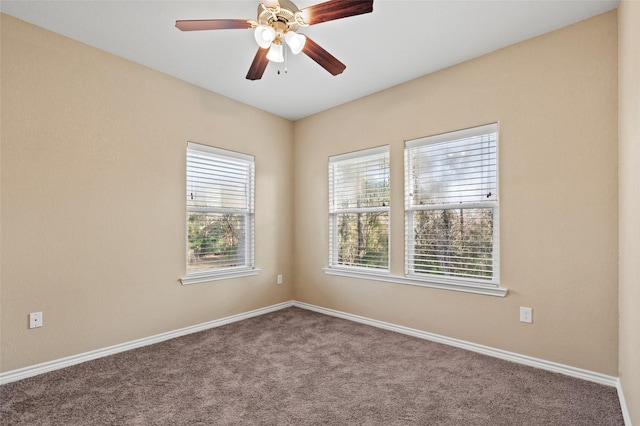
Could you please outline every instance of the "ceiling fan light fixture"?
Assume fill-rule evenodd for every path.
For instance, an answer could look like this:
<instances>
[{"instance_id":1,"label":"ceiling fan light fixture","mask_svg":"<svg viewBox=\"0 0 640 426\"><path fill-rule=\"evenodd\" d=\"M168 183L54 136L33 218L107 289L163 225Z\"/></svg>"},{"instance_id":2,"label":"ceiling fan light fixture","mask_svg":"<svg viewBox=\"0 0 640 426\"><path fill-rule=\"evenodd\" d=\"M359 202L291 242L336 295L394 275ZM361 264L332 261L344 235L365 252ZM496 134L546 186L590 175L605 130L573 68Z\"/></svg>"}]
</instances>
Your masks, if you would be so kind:
<instances>
[{"instance_id":1,"label":"ceiling fan light fixture","mask_svg":"<svg viewBox=\"0 0 640 426\"><path fill-rule=\"evenodd\" d=\"M276 37L276 32L271 26L260 25L256 27L254 34L255 38L258 45L262 48L268 48Z\"/></svg>"},{"instance_id":2,"label":"ceiling fan light fixture","mask_svg":"<svg viewBox=\"0 0 640 426\"><path fill-rule=\"evenodd\" d=\"M297 54L301 52L305 45L306 41L306 36L299 34L294 31L288 31L285 36L285 40L287 44L290 48L293 54Z\"/></svg>"},{"instance_id":3,"label":"ceiling fan light fixture","mask_svg":"<svg viewBox=\"0 0 640 426\"><path fill-rule=\"evenodd\" d=\"M256 20L232 19L216 19L176 20L176 27L182 31L218 30L231 29L253 29L256 42L259 46L246 76L247 80L257 80L261 79L269 62L285 62L284 71L288 72L285 56L287 52L285 45L286 43L293 54L303 53L332 75L336 76L345 70L345 65L319 45L312 39L297 33L299 28L372 12L374 0L325 0L320 3L300 9L290 0L259 0Z\"/></svg>"},{"instance_id":4,"label":"ceiling fan light fixture","mask_svg":"<svg viewBox=\"0 0 640 426\"><path fill-rule=\"evenodd\" d=\"M267 59L268 59L273 62L277 62L279 63L284 62L283 48L282 44L272 43L268 53L267 54Z\"/></svg>"}]
</instances>

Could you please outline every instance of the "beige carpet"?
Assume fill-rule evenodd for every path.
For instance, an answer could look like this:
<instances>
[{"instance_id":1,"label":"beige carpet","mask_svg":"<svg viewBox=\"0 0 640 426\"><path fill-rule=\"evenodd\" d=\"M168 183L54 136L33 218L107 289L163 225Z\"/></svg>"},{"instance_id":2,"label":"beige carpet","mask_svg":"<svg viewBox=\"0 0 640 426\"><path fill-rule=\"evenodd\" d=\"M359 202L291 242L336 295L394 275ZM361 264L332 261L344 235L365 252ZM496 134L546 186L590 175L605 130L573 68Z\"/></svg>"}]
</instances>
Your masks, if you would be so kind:
<instances>
[{"instance_id":1,"label":"beige carpet","mask_svg":"<svg viewBox=\"0 0 640 426\"><path fill-rule=\"evenodd\" d=\"M590 426L623 425L616 389L496 359L459 349L296 308L284 310L67 368L0 387L2 425L579 425Z\"/></svg>"}]
</instances>

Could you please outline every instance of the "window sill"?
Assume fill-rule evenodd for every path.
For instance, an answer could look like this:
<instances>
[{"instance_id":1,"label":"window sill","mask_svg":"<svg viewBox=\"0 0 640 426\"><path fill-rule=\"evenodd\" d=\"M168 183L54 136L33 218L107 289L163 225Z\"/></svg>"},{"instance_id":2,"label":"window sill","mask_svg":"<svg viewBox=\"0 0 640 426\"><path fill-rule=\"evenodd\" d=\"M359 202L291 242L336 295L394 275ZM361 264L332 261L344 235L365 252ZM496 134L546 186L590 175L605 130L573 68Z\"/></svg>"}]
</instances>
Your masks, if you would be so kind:
<instances>
[{"instance_id":1,"label":"window sill","mask_svg":"<svg viewBox=\"0 0 640 426\"><path fill-rule=\"evenodd\" d=\"M179 279L182 285L188 285L218 280L230 279L235 278L255 275L259 274L262 270L253 268L254 269L241 269L211 272L209 271L189 274L185 277Z\"/></svg>"},{"instance_id":2,"label":"window sill","mask_svg":"<svg viewBox=\"0 0 640 426\"><path fill-rule=\"evenodd\" d=\"M425 287L464 292L478 294L501 297L505 297L509 289L488 285L451 281L447 280L440 280L432 278L416 278L407 276L403 277L390 275L387 273L384 274L358 271L329 268L323 268L324 274L339 276L372 280Z\"/></svg>"}]
</instances>

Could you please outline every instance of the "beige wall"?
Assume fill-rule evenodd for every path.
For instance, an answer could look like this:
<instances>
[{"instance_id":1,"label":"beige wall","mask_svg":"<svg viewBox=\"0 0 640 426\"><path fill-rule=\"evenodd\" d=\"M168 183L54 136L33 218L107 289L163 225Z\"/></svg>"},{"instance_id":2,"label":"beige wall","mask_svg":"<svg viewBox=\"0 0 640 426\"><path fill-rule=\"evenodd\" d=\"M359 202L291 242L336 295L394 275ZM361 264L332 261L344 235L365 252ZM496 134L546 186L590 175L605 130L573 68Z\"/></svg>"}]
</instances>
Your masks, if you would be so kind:
<instances>
[{"instance_id":1,"label":"beige wall","mask_svg":"<svg viewBox=\"0 0 640 426\"><path fill-rule=\"evenodd\" d=\"M617 163L617 23L614 11L355 101L296 122L294 131L295 187L295 299L302 301L615 376L618 372ZM393 275L403 275L403 140L499 121L501 284L509 289L509 296L503 298L325 275L321 269L327 266L328 227L327 210L327 158L332 155L389 143L391 152L391 266ZM519 306L532 306L534 322L530 325L519 322Z\"/></svg>"},{"instance_id":2,"label":"beige wall","mask_svg":"<svg viewBox=\"0 0 640 426\"><path fill-rule=\"evenodd\" d=\"M640 424L640 232L640 1L623 0L618 8L619 30L619 176L620 181L619 204L620 256L620 293L619 298L620 320L620 341L619 374L631 418L634 424Z\"/></svg>"},{"instance_id":3,"label":"beige wall","mask_svg":"<svg viewBox=\"0 0 640 426\"><path fill-rule=\"evenodd\" d=\"M1 372L169 331L292 299L291 235L292 207L292 123L149 69L6 16L2 15L1 32L1 152L2 230L1 251ZM256 266L263 271L257 276L185 286L177 281L185 272L185 153L188 140L256 155ZM44 311L43 328L31 330L27 328L29 312ZM285 285L276 286L276 274L284 274Z\"/></svg>"}]
</instances>

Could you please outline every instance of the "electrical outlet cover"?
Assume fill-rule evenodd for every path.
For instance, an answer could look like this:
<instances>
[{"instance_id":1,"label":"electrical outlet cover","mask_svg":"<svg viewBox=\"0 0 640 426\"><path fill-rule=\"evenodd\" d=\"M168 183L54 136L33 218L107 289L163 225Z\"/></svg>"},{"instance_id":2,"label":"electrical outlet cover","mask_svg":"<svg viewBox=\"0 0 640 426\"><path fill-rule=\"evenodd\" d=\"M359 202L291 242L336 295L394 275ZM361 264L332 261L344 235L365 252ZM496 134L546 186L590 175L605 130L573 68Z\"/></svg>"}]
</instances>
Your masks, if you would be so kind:
<instances>
[{"instance_id":1,"label":"electrical outlet cover","mask_svg":"<svg viewBox=\"0 0 640 426\"><path fill-rule=\"evenodd\" d=\"M528 307L520 307L520 321L523 322L528 323L532 323L532 308Z\"/></svg>"},{"instance_id":2,"label":"electrical outlet cover","mask_svg":"<svg viewBox=\"0 0 640 426\"><path fill-rule=\"evenodd\" d=\"M29 314L29 319L30 323L29 324L29 328L35 328L42 327L42 312L35 312Z\"/></svg>"}]
</instances>

